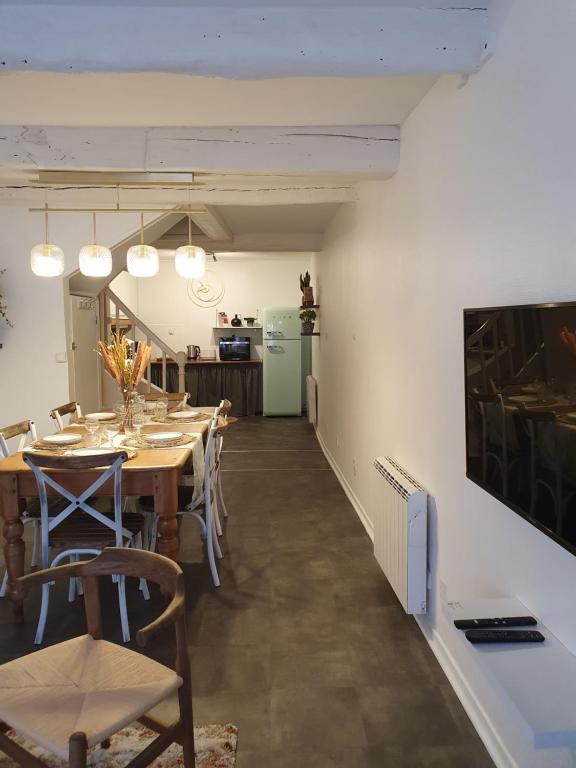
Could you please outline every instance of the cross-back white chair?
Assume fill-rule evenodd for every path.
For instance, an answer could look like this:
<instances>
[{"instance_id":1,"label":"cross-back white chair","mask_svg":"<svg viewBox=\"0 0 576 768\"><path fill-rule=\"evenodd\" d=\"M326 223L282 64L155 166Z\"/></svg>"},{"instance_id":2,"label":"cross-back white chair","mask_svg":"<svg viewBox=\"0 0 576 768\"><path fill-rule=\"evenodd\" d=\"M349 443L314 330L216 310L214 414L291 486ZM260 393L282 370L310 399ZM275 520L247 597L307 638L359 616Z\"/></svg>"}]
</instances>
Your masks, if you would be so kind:
<instances>
[{"instance_id":1,"label":"cross-back white chair","mask_svg":"<svg viewBox=\"0 0 576 768\"><path fill-rule=\"evenodd\" d=\"M76 457L41 455L37 453L23 453L23 460L33 471L37 484L40 503L41 525L41 562L44 569L57 566L62 560L78 561L82 555L89 554L97 555L107 546L142 548L144 520L140 514L122 514L121 479L121 466L128 458L125 451L118 451L107 455ZM43 470L83 470L103 468L90 485L78 495L71 492ZM109 479L113 479L113 515L108 516L99 511L88 502ZM117 584L123 641L130 641L124 577L114 577ZM41 608L35 640L36 645L42 642L47 617L51 582L42 585ZM48 487L69 503L53 517L49 517L48 496ZM146 581L140 580L140 587L146 600L150 597ZM86 525L86 519L80 515L86 515L101 525ZM61 550L51 559L51 549ZM69 584L76 584L74 578Z\"/></svg>"},{"instance_id":2,"label":"cross-back white chair","mask_svg":"<svg viewBox=\"0 0 576 768\"><path fill-rule=\"evenodd\" d=\"M36 427L34 421L30 420L26 420L0 429L0 458L7 458L11 452L7 441L19 437L20 439L16 451L22 451L28 443L37 439ZM33 545L31 563L32 568L37 565L37 549L39 518L31 516L28 511L25 511L21 519L23 524L31 524L33 529ZM0 587L0 597L4 597L7 591L8 577L7 571L5 570Z\"/></svg>"},{"instance_id":3,"label":"cross-back white chair","mask_svg":"<svg viewBox=\"0 0 576 768\"><path fill-rule=\"evenodd\" d=\"M185 409L190 395L188 392L169 393L160 391L158 392L153 392L141 393L146 402L154 402L160 399L166 399L168 402L168 407L171 408Z\"/></svg>"},{"instance_id":4,"label":"cross-back white chair","mask_svg":"<svg viewBox=\"0 0 576 768\"><path fill-rule=\"evenodd\" d=\"M49 414L51 418L55 421L59 430L63 430L65 426L63 417L67 415L75 416L77 418L81 418L82 414L81 408L79 402L73 401L57 407L51 410Z\"/></svg>"}]
</instances>

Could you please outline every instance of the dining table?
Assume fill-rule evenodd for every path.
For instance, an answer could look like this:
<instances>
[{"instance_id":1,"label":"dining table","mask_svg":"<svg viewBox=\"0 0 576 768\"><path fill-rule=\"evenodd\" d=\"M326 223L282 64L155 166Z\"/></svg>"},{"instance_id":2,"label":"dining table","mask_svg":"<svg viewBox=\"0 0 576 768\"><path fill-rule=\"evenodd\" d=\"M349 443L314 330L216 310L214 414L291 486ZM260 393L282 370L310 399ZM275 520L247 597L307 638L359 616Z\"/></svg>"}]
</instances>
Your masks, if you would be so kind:
<instances>
[{"instance_id":1,"label":"dining table","mask_svg":"<svg viewBox=\"0 0 576 768\"><path fill-rule=\"evenodd\" d=\"M179 550L177 515L178 507L178 487L192 459L192 442L186 446L170 447L138 448L122 466L122 492L124 496L148 496L153 498L154 511L158 518L157 552L175 561ZM23 525L21 517L30 501L38 498L38 490L33 473L23 460L21 450L0 461L0 511L3 519L4 555L8 578L7 596L12 600L15 621L21 621L23 617L23 602L16 588L16 580L24 574L25 560L25 542L23 538ZM206 420L186 423L156 423L152 420L146 422L141 429L142 433L172 431L180 431L190 434L198 434L205 443L211 416L215 407L200 407L199 411L206 413ZM91 485L98 470L62 470L49 473L65 488L74 494L78 494ZM98 496L113 496L113 484L111 480L98 489ZM77 432L85 427L81 424L73 424L63 430ZM123 447L114 443L116 449ZM227 426L224 421L220 426ZM48 493L55 493L51 488Z\"/></svg>"}]
</instances>

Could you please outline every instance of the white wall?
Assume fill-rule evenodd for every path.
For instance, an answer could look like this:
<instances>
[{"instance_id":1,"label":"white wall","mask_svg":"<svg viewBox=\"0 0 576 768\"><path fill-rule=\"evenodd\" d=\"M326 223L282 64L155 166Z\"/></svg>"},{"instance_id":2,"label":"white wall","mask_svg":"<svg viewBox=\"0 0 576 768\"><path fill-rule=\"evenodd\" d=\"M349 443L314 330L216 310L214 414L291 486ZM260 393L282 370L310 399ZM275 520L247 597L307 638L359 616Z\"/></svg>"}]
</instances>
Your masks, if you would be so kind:
<instances>
[{"instance_id":1,"label":"white wall","mask_svg":"<svg viewBox=\"0 0 576 768\"><path fill-rule=\"evenodd\" d=\"M218 275L224 284L225 294L218 306L211 308L198 307L188 296L188 281L180 277L175 271L173 258L161 258L159 275L148 279L136 279L124 274L112 283L111 288L150 328L176 351L186 350L187 345L196 344L202 347L215 345L219 335L228 335L230 329L223 334L213 331L217 311L226 311L230 320L236 312L241 316L256 316L259 309L261 318L264 307L285 306L299 306L301 302L299 275L310 268L312 254L256 254L243 257L218 257L217 263L208 263L208 271ZM254 345L261 345L262 335L260 331L242 329L241 334L250 334ZM259 350L253 349L253 357L259 356Z\"/></svg>"},{"instance_id":2,"label":"white wall","mask_svg":"<svg viewBox=\"0 0 576 768\"><path fill-rule=\"evenodd\" d=\"M497 54L463 88L457 78L441 78L403 127L401 169L391 181L360 186L358 204L343 208L329 230L325 249L317 260L322 336L317 345L316 374L320 381L320 435L369 518L372 514L370 497L371 461L375 455L390 454L410 470L432 493L430 562L433 575L431 610L423 626L444 662L470 686L487 718L475 717L500 764L525 767L574 765L565 750L533 751L524 739L513 714L489 682L479 678L467 655L461 652L441 611L440 583L445 584L449 600L474 596L516 595L576 653L576 608L573 597L576 574L576 558L466 479L462 318L463 307L574 300L576 291L576 227L574 183L576 176L576 117L572 74L576 65L576 7L562 0L544 3L530 0L515 4L502 29Z\"/></svg>"},{"instance_id":3,"label":"white wall","mask_svg":"<svg viewBox=\"0 0 576 768\"><path fill-rule=\"evenodd\" d=\"M55 431L48 415L50 409L69 400L68 364L56 362L56 354L70 354L66 339L64 282L62 278L40 278L31 273L29 255L32 245L43 240L43 217L22 208L2 207L0 211L0 269L7 268L5 275L0 279L1 291L8 304L8 312L14 328L0 327L0 343L4 344L0 352L0 425L7 425L26 419L35 419L40 434ZM58 214L50 218L50 239L64 249L66 261L65 275L76 269L78 249L88 241L91 235L89 214ZM138 219L136 215L100 217L98 224L99 239L103 244L112 245L137 228Z\"/></svg>"}]
</instances>

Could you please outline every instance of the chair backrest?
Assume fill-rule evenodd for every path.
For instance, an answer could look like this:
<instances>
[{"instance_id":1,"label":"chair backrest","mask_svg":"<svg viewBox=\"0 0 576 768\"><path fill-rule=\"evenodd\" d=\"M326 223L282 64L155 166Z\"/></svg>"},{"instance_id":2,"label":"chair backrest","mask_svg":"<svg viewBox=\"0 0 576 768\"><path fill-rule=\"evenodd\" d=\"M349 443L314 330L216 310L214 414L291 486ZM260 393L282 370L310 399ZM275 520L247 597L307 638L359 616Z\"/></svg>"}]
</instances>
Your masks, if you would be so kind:
<instances>
[{"instance_id":1,"label":"chair backrest","mask_svg":"<svg viewBox=\"0 0 576 768\"><path fill-rule=\"evenodd\" d=\"M129 538L133 535L122 526L121 480L121 467L128 457L124 450L96 456L53 456L27 452L23 453L23 460L33 471L37 484L41 515L42 567L48 567L49 547L49 534L73 513L77 511L85 513L108 529L114 531L116 547L122 547L124 538ZM114 494L114 517L111 519L86 502L111 478L113 478ZM60 484L58 478L65 482L67 472L75 470L103 469L102 473L96 475L89 484L79 495L75 495ZM49 516L47 488L50 488L69 503L58 514ZM45 473L45 469L65 471L59 478Z\"/></svg>"},{"instance_id":2,"label":"chair backrest","mask_svg":"<svg viewBox=\"0 0 576 768\"><path fill-rule=\"evenodd\" d=\"M164 399L168 400L169 407L179 406L184 409L191 394L185 392L168 393L164 392L149 392L147 393L140 393L146 402L152 402L160 399Z\"/></svg>"},{"instance_id":3,"label":"chair backrest","mask_svg":"<svg viewBox=\"0 0 576 768\"><path fill-rule=\"evenodd\" d=\"M23 450L28 440L35 441L37 437L36 429L34 421L26 420L0 429L0 452L3 459L10 455L10 450L8 446L7 441L20 435L20 439L17 451Z\"/></svg>"},{"instance_id":4,"label":"chair backrest","mask_svg":"<svg viewBox=\"0 0 576 768\"><path fill-rule=\"evenodd\" d=\"M209 503L207 496L212 490L218 467L219 455L218 430L219 407L216 407L211 418L205 450L204 465L204 491L206 503Z\"/></svg>"},{"instance_id":5,"label":"chair backrest","mask_svg":"<svg viewBox=\"0 0 576 768\"><path fill-rule=\"evenodd\" d=\"M89 634L96 639L102 638L102 631L98 581L99 576L119 575L128 577L143 578L160 586L164 594L173 599L161 615L137 633L136 638L139 645L144 646L152 635L167 624L175 624L177 645L176 670L181 676L189 674L184 615L185 596L184 579L182 571L176 562L158 554L140 549L116 548L105 548L99 556L91 560L74 563L31 573L17 580L17 589L24 596L33 587L50 581L79 577L83 581L85 609Z\"/></svg>"},{"instance_id":6,"label":"chair backrest","mask_svg":"<svg viewBox=\"0 0 576 768\"><path fill-rule=\"evenodd\" d=\"M52 419L56 421L59 431L65 427L63 419L65 415L73 414L79 419L82 415L82 414L79 402L73 401L57 407L51 410L49 414Z\"/></svg>"}]
</instances>

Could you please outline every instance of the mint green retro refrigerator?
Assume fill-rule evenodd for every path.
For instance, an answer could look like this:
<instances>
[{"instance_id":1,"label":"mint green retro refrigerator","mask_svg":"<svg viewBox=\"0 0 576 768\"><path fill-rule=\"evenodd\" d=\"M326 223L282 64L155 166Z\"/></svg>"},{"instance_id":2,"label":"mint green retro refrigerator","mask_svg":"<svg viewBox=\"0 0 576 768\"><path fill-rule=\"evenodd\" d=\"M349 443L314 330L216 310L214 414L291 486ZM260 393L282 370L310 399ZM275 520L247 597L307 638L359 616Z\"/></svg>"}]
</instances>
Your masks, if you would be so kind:
<instances>
[{"instance_id":1,"label":"mint green retro refrigerator","mask_svg":"<svg viewBox=\"0 0 576 768\"><path fill-rule=\"evenodd\" d=\"M301 339L301 326L298 307L283 307L279 308L264 309L263 316L263 412L265 416L301 415L302 406L301 383L302 370Z\"/></svg>"}]
</instances>

